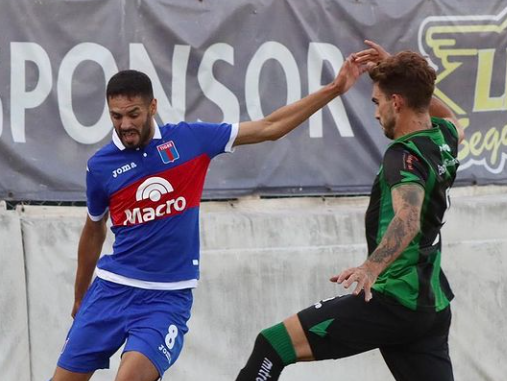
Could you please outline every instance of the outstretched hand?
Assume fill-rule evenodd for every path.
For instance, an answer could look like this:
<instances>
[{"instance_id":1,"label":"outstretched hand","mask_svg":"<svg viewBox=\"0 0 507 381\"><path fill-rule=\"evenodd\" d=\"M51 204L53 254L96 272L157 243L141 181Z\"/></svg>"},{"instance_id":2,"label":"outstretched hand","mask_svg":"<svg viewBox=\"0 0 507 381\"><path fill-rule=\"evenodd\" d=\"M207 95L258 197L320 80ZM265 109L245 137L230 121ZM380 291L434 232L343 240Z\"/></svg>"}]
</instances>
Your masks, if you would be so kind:
<instances>
[{"instance_id":1,"label":"outstretched hand","mask_svg":"<svg viewBox=\"0 0 507 381\"><path fill-rule=\"evenodd\" d=\"M347 289L354 283L356 283L356 286L353 292L354 295L359 295L362 290L364 290L365 296L365 301L369 302L372 298L371 288L375 282L378 276L366 263L358 267L355 267L347 269L343 271L338 275L331 277L329 281L341 284Z\"/></svg>"},{"instance_id":2,"label":"outstretched hand","mask_svg":"<svg viewBox=\"0 0 507 381\"><path fill-rule=\"evenodd\" d=\"M390 55L383 47L378 44L374 42L369 40L364 40L365 44L369 46L369 48L358 52L353 55L356 57L356 62L359 64L366 65L368 68L368 70L373 66L385 59L389 57Z\"/></svg>"},{"instance_id":3,"label":"outstretched hand","mask_svg":"<svg viewBox=\"0 0 507 381\"><path fill-rule=\"evenodd\" d=\"M345 60L334 82L334 86L335 86L339 94L343 94L349 90L352 87L362 74L366 72L368 68L366 64L357 61L355 54L352 54Z\"/></svg>"}]
</instances>

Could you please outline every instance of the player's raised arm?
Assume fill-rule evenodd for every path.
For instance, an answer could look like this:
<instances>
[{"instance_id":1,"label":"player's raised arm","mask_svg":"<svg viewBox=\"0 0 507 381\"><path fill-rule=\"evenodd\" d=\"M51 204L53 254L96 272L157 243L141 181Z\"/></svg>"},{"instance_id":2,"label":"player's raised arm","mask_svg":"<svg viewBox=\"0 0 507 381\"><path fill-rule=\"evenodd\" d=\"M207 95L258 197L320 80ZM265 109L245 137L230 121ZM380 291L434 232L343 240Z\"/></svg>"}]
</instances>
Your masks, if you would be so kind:
<instances>
[{"instance_id":1,"label":"player's raised arm","mask_svg":"<svg viewBox=\"0 0 507 381\"><path fill-rule=\"evenodd\" d=\"M293 103L283 107L275 111L261 120L244 122L240 123L238 135L235 141L234 145L252 144L270 140L276 140L284 136L310 117L314 113L323 107L333 99L343 94L351 88L357 80L366 70L366 66L354 61L354 56L349 56L344 62L337 76L334 81L321 89Z\"/></svg>"}]
</instances>

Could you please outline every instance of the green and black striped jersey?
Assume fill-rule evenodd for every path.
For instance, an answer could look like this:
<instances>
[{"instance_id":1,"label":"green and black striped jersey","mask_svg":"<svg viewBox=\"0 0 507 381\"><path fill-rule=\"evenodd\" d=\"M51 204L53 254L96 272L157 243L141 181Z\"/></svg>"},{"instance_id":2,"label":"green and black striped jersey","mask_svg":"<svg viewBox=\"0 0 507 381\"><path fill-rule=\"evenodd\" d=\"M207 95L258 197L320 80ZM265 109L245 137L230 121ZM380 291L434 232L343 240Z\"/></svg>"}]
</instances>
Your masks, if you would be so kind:
<instances>
[{"instance_id":1,"label":"green and black striped jersey","mask_svg":"<svg viewBox=\"0 0 507 381\"><path fill-rule=\"evenodd\" d=\"M459 163L457 159L458 145L458 133L454 124L442 119L432 118L433 128L412 133L393 141L387 149L379 172L373 185L365 221L369 256L376 249L394 216L391 191L395 187L405 184L418 184L424 188L425 194L421 214L421 227L420 231L398 258L381 273L373 287L376 291L392 297L408 308L415 310L434 310L439 311L447 307L454 295L441 268L441 241L440 230L444 223L444 215L450 204L449 197L449 190L455 179Z\"/></svg>"}]
</instances>

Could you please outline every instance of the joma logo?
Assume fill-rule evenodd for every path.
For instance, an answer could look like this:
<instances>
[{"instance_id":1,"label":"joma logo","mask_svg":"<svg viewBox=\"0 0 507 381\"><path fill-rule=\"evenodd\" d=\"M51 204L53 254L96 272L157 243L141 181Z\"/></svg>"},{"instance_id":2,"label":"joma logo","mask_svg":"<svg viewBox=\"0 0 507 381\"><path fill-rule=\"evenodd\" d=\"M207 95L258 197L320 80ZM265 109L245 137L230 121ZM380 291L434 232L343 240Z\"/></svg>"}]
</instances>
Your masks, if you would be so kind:
<instances>
[{"instance_id":1,"label":"joma logo","mask_svg":"<svg viewBox=\"0 0 507 381\"><path fill-rule=\"evenodd\" d=\"M133 161L132 163L123 165L123 166L116 169L112 172L114 178L116 178L120 175L128 171L137 167L137 166Z\"/></svg>"}]
</instances>

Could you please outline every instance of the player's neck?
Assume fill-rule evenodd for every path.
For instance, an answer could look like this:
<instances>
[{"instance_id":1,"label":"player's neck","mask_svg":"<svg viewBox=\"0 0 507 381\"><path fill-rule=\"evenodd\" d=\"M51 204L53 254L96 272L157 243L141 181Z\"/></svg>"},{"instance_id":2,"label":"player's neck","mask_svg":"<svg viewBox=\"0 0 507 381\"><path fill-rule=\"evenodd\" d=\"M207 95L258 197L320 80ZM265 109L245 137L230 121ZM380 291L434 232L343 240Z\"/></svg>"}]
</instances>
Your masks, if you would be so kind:
<instances>
[{"instance_id":1,"label":"player's neck","mask_svg":"<svg viewBox=\"0 0 507 381\"><path fill-rule=\"evenodd\" d=\"M396 122L395 135L395 139L399 138L408 134L418 131L426 130L432 127L431 118L429 113L417 113L410 110L406 110L408 111L398 114L398 118Z\"/></svg>"}]
</instances>

